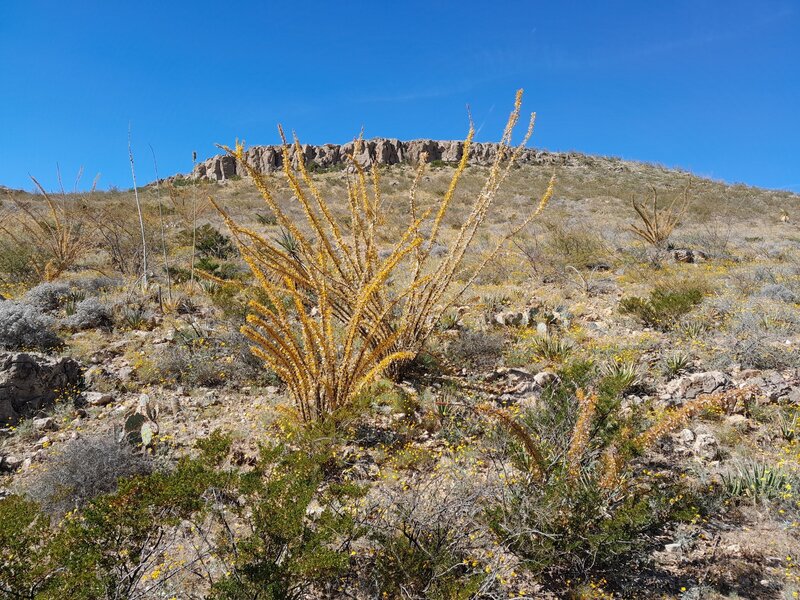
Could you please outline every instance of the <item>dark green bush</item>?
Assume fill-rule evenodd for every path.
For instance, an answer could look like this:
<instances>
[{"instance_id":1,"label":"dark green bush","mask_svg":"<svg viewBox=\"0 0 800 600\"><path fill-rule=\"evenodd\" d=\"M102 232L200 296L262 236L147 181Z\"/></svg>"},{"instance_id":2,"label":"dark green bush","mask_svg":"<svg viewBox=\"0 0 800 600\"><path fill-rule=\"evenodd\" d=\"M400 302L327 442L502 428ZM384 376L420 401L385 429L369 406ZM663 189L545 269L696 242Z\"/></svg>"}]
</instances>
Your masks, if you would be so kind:
<instances>
[{"instance_id":1,"label":"dark green bush","mask_svg":"<svg viewBox=\"0 0 800 600\"><path fill-rule=\"evenodd\" d=\"M182 544L178 528L188 520L205 530L199 539L216 540L204 559L225 564L227 573L212 584L208 597L220 599L256 598L279 599L298 598L311 590L329 589L349 563L348 544L355 530L353 519L346 511L336 509L361 491L356 487L338 483L322 484L335 460L329 443L291 448L281 445L263 448L255 467L245 472L223 467L231 448L231 439L217 431L198 443L200 457L181 460L173 469L119 481L116 492L96 497L80 510L67 516L53 529L48 518L35 503L16 495L0 500L0 596L40 600L150 597L174 584L171 579L177 572L161 568L165 550ZM203 578L191 563L179 573L200 583ZM315 498L323 508L310 519L308 508ZM236 535L215 535L240 530Z\"/></svg>"},{"instance_id":2,"label":"dark green bush","mask_svg":"<svg viewBox=\"0 0 800 600\"><path fill-rule=\"evenodd\" d=\"M701 303L706 293L706 289L699 285L691 284L683 284L672 286L658 286L652 291L647 299L632 297L623 298L620 303L620 309L623 314L630 314L640 319L646 326L665 331L674 328L680 321L685 316Z\"/></svg>"},{"instance_id":3,"label":"dark green bush","mask_svg":"<svg viewBox=\"0 0 800 600\"><path fill-rule=\"evenodd\" d=\"M195 249L198 256L202 257L224 259L228 258L235 253L235 248L229 237L221 233L220 231L209 224L205 224L195 229L194 234L191 228L184 229L178 234L178 239L181 244L187 246L191 246L195 243Z\"/></svg>"}]
</instances>

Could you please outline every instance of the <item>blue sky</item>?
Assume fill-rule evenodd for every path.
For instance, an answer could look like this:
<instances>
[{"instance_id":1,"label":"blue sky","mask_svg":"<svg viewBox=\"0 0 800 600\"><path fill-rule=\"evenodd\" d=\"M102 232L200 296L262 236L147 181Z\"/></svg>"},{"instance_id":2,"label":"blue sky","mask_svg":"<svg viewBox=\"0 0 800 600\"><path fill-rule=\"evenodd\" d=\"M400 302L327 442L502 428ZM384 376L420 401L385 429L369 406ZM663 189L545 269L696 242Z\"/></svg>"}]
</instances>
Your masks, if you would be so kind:
<instances>
[{"instance_id":1,"label":"blue sky","mask_svg":"<svg viewBox=\"0 0 800 600\"><path fill-rule=\"evenodd\" d=\"M532 145L553 150L573 150L662 163L728 181L800 191L800 1L737 1L501 1L293 2L62 1L0 1L0 185L30 189L29 172L54 188L57 163L69 188L80 166L85 167L84 186L99 172L101 187L131 185L127 153L127 129L131 122L138 180L154 179L149 144L155 149L161 176L190 170L193 149L202 158L215 153L214 142L231 143L237 136L252 144L276 143L279 121L309 143L346 142L364 126L367 137L460 139L467 133L466 104L470 105L482 141L497 140L517 87L526 88L526 108L539 113Z\"/></svg>"}]
</instances>

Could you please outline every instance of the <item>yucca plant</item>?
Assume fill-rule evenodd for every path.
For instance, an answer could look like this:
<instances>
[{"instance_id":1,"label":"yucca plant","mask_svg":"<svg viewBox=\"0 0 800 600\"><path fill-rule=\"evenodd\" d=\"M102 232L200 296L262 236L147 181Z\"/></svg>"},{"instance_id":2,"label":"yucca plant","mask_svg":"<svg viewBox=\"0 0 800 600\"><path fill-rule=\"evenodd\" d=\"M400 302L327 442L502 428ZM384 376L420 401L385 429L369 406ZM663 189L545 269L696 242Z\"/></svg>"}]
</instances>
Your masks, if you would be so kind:
<instances>
[{"instance_id":1,"label":"yucca plant","mask_svg":"<svg viewBox=\"0 0 800 600\"><path fill-rule=\"evenodd\" d=\"M755 461L740 461L732 468L721 474L722 483L728 494L734 497L747 496L754 500L779 498L792 488L791 477L778 466Z\"/></svg>"},{"instance_id":2,"label":"yucca plant","mask_svg":"<svg viewBox=\"0 0 800 600\"><path fill-rule=\"evenodd\" d=\"M692 354L679 350L665 358L663 372L669 379L685 372L691 367L693 360Z\"/></svg>"},{"instance_id":3,"label":"yucca plant","mask_svg":"<svg viewBox=\"0 0 800 600\"><path fill-rule=\"evenodd\" d=\"M553 333L545 333L540 335L536 335L530 342L530 348L533 355L537 358L552 361L563 361L572 351L573 347L570 341L561 337L557 334Z\"/></svg>"},{"instance_id":4,"label":"yucca plant","mask_svg":"<svg viewBox=\"0 0 800 600\"><path fill-rule=\"evenodd\" d=\"M379 248L379 240L390 237L382 216L379 168L375 164L369 173L354 157L360 155L361 141L357 139L353 154L347 157L352 167L347 183L348 218L338 218L315 184L304 161L299 140L288 143L282 129L284 177L305 215L305 224L295 220L278 204L265 176L244 160L244 147L237 142L235 149L221 147L238 160L255 184L285 235L276 241L237 224L221 205L217 204L258 284L269 299L269 305L253 302L243 332L253 341L253 351L286 382L304 420L312 420L343 405L366 383L381 372L412 360L421 350L443 316L509 239L528 225L545 207L553 192L554 179L526 217L500 237L495 247L469 268L465 268L465 256L507 176L532 133L534 114L521 144L511 147L512 134L520 114L522 94L520 90L484 184L445 255L433 252L440 237L442 224L467 163L474 134L472 123L447 192L432 206L422 206L417 193L428 164L423 156L410 191L408 221L391 249ZM395 281L391 287L386 284L391 276Z\"/></svg>"},{"instance_id":5,"label":"yucca plant","mask_svg":"<svg viewBox=\"0 0 800 600\"><path fill-rule=\"evenodd\" d=\"M655 187L651 188L652 195L649 208L635 199L632 200L632 204L641 221L641 225L630 224L630 228L637 236L657 248L661 249L665 247L669 238L688 208L691 182L689 182L680 195L673 200L667 208L659 209L658 193Z\"/></svg>"},{"instance_id":6,"label":"yucca plant","mask_svg":"<svg viewBox=\"0 0 800 600\"><path fill-rule=\"evenodd\" d=\"M606 364L605 364L602 370L604 376L614 380L618 384L618 388L622 390L626 390L638 383L640 379L637 365L635 361L629 360L616 359Z\"/></svg>"}]
</instances>

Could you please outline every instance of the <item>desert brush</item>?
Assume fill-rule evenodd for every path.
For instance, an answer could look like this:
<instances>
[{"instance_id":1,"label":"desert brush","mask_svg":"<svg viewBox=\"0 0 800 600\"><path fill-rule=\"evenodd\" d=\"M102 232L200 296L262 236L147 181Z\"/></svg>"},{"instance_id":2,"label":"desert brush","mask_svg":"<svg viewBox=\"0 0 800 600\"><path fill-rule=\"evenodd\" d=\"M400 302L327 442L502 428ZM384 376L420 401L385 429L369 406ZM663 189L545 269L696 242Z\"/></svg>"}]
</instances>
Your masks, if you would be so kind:
<instances>
[{"instance_id":1,"label":"desert brush","mask_svg":"<svg viewBox=\"0 0 800 600\"><path fill-rule=\"evenodd\" d=\"M87 230L83 226L79 212L83 198L69 200L62 187L60 196L55 197L47 192L35 177L30 177L45 200L46 208L43 215L30 204L8 195L19 212L3 218L0 222L0 229L4 232L17 244L22 245L31 243L36 250L31 256L31 266L41 281L52 281L75 265L80 258L89 250L91 244ZM10 227L7 223L12 220L18 227ZM97 179L95 180L90 191L95 191Z\"/></svg>"}]
</instances>

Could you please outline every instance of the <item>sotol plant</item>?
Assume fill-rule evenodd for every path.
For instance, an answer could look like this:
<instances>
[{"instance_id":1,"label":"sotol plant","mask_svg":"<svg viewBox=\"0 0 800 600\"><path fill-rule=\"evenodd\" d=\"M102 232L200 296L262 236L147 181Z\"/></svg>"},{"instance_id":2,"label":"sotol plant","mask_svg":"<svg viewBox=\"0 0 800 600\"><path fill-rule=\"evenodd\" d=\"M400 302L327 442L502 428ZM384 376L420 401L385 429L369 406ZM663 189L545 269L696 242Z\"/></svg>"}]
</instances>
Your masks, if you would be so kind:
<instances>
[{"instance_id":1,"label":"sotol plant","mask_svg":"<svg viewBox=\"0 0 800 600\"><path fill-rule=\"evenodd\" d=\"M444 254L433 252L439 240L443 221L467 164L474 133L472 124L447 191L433 206L422 206L417 193L428 164L421 159L410 191L408 221L391 250L380 248L379 239L390 239L391 234L382 218L380 175L376 164L369 173L354 157L360 154L360 139L348 160L353 168L347 186L348 217L339 219L312 179L296 137L294 157L282 131L284 175L306 218L304 223L297 222L278 204L265 176L244 160L243 145L223 149L238 159L259 190L276 221L295 240L292 253L281 244L235 222L223 208L217 205L268 302L251 302L251 312L242 331L253 341L253 351L286 382L304 420L312 420L346 403L358 389L383 370L396 369L417 355L441 318L505 244L543 210L552 195L554 180L526 217L500 237L497 245L467 270L463 258L485 220L501 186L533 131L534 114L520 146L511 146L512 133L520 115L522 94L520 90L498 147L496 159L461 226ZM390 277L395 280L392 286L386 285Z\"/></svg>"}]
</instances>

